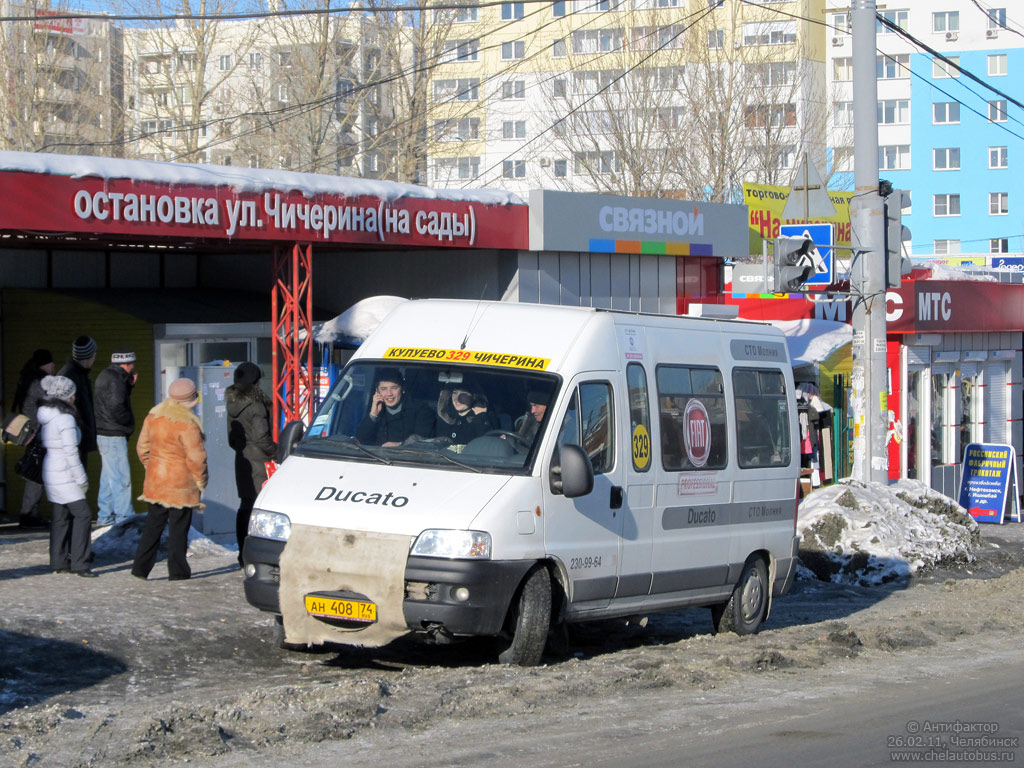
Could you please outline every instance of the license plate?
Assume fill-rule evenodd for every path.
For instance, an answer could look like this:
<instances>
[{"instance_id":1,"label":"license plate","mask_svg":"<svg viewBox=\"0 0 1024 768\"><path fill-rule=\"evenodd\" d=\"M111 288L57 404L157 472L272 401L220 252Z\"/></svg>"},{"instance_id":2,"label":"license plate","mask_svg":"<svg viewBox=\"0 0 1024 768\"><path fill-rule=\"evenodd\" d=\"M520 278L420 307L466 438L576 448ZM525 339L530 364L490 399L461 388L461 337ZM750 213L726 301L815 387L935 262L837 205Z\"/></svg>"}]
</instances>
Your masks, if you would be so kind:
<instances>
[{"instance_id":1,"label":"license plate","mask_svg":"<svg viewBox=\"0 0 1024 768\"><path fill-rule=\"evenodd\" d=\"M305 608L309 614L318 617L340 619L345 619L358 622L371 623L377 620L377 608L374 603L357 601L334 599L308 595L305 598Z\"/></svg>"}]
</instances>

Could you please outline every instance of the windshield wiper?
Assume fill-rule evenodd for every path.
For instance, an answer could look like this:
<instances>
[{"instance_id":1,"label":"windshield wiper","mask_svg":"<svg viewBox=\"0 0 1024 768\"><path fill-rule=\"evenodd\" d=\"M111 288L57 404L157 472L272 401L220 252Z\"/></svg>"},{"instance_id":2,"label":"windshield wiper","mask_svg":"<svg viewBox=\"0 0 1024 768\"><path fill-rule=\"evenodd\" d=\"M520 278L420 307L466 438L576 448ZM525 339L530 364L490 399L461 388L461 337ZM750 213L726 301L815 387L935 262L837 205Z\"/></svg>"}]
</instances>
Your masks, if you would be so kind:
<instances>
[{"instance_id":1,"label":"windshield wiper","mask_svg":"<svg viewBox=\"0 0 1024 768\"><path fill-rule=\"evenodd\" d=\"M336 442L342 445L355 447L368 456L379 462L389 465L394 464L390 460L371 451L353 438L345 435L337 435L327 439L330 442ZM316 441L314 441L304 444L315 451Z\"/></svg>"},{"instance_id":2,"label":"windshield wiper","mask_svg":"<svg viewBox=\"0 0 1024 768\"><path fill-rule=\"evenodd\" d=\"M445 448L435 451L424 451L420 449L402 446L400 447L391 448L392 451L412 451L417 454L423 456L439 456L451 463L466 469L479 473L483 472L482 468L465 463L454 458L449 451Z\"/></svg>"}]
</instances>

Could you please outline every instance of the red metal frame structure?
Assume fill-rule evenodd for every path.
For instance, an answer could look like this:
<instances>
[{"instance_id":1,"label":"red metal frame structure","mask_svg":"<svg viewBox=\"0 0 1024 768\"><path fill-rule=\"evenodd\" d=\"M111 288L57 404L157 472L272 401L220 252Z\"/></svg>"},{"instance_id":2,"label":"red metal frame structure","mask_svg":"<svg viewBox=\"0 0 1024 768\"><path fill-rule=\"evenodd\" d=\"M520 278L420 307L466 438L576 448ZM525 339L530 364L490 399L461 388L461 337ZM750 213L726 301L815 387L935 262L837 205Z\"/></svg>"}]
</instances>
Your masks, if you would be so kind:
<instances>
[{"instance_id":1,"label":"red metal frame structure","mask_svg":"<svg viewBox=\"0 0 1024 768\"><path fill-rule=\"evenodd\" d=\"M305 420L307 424L312 422L314 399L313 375L312 292L312 246L295 244L290 250L275 248L273 254L272 329L273 403L273 436L277 440L283 415L286 423L293 420Z\"/></svg>"}]
</instances>

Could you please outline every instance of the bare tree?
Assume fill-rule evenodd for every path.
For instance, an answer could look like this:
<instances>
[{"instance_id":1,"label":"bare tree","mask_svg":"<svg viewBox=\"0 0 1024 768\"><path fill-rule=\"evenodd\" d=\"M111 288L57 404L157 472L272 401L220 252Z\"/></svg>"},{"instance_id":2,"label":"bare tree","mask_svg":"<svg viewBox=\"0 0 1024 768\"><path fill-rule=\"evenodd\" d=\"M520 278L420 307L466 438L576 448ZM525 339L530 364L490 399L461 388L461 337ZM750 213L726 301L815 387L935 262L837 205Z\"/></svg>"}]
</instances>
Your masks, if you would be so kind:
<instances>
[{"instance_id":1,"label":"bare tree","mask_svg":"<svg viewBox=\"0 0 1024 768\"><path fill-rule=\"evenodd\" d=\"M35 2L12 3L2 2L0 15L26 20L9 20L0 25L0 71L7 85L0 93L0 115L4 121L3 148L17 151L119 155L120 123L119 119L121 42L119 30L110 22L94 19L52 18L67 15L69 10L65 3Z\"/></svg>"}]
</instances>

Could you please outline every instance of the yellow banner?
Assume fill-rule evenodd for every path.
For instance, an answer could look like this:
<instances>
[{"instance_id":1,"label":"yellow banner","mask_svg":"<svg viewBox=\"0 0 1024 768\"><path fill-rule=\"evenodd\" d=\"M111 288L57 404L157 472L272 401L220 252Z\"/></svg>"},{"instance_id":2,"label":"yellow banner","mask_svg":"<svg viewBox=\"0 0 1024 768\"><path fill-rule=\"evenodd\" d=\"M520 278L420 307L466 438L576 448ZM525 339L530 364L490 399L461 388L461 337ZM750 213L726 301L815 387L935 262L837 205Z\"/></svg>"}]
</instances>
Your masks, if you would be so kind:
<instances>
[{"instance_id":1,"label":"yellow banner","mask_svg":"<svg viewBox=\"0 0 1024 768\"><path fill-rule=\"evenodd\" d=\"M545 370L550 364L550 359L531 356L462 350L425 348L389 348L384 355L385 359L447 362L520 368L527 368L533 370Z\"/></svg>"},{"instance_id":2,"label":"yellow banner","mask_svg":"<svg viewBox=\"0 0 1024 768\"><path fill-rule=\"evenodd\" d=\"M850 212L849 202L854 192L836 191L829 191L830 198L837 211L836 216L826 218L802 219L782 219L782 213L791 192L788 187L748 183L743 184L744 202L748 207L749 225L749 239L750 255L761 255L763 240L779 237L781 224L813 223L835 223L835 245L849 246L851 237Z\"/></svg>"}]
</instances>

